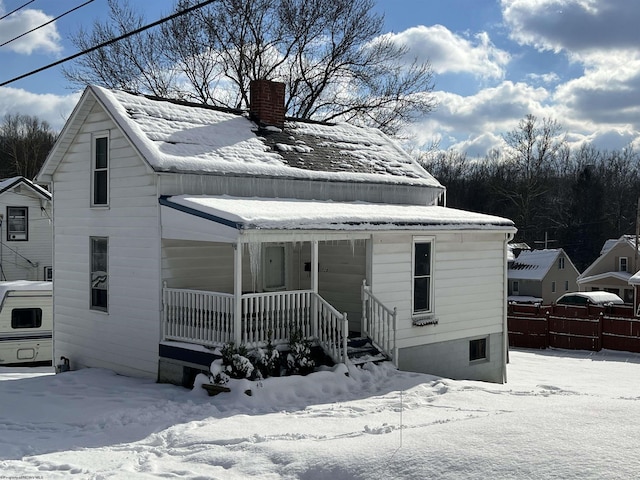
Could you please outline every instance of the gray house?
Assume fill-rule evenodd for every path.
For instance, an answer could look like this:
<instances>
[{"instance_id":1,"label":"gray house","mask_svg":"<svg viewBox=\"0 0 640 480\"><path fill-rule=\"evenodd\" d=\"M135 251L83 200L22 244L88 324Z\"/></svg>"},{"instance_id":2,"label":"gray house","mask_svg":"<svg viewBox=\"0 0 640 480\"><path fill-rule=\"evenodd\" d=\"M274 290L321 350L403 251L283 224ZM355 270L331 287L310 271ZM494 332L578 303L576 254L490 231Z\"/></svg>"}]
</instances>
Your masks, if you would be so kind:
<instances>
[{"instance_id":1,"label":"gray house","mask_svg":"<svg viewBox=\"0 0 640 480\"><path fill-rule=\"evenodd\" d=\"M508 271L509 289L509 301L528 303L538 303L549 304L565 293L577 291L577 279L579 272L563 249L523 250L509 265Z\"/></svg>"},{"instance_id":2,"label":"gray house","mask_svg":"<svg viewBox=\"0 0 640 480\"><path fill-rule=\"evenodd\" d=\"M348 335L368 336L399 368L459 378L504 381L506 358L506 245L516 230L510 220L437 206L445 188L401 149L397 143L375 129L284 118L284 84L260 81L252 83L250 112L227 110L91 87L85 91L37 178L51 187L54 200L54 245L56 278L54 284L54 355L69 357L72 368L103 367L124 374L173 381L189 369L208 367L213 349L231 341L249 346L286 342L295 328L322 347L336 361L345 361Z\"/></svg>"}]
</instances>

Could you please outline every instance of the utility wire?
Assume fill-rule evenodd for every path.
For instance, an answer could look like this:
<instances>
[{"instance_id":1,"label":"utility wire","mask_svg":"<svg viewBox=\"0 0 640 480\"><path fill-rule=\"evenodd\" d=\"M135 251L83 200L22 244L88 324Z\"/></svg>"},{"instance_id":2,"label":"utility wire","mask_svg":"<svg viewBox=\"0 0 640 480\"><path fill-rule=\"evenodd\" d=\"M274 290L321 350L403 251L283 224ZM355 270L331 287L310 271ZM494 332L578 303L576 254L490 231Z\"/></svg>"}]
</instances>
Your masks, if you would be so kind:
<instances>
[{"instance_id":1,"label":"utility wire","mask_svg":"<svg viewBox=\"0 0 640 480\"><path fill-rule=\"evenodd\" d=\"M95 0L89 0L82 4L72 9L67 11L60 15L47 22L36 27L13 38L1 44L0 43L0 47L2 47L39 29L44 27L52 23L66 15L75 11L93 2Z\"/></svg>"},{"instance_id":2,"label":"utility wire","mask_svg":"<svg viewBox=\"0 0 640 480\"><path fill-rule=\"evenodd\" d=\"M0 17L0 21L1 20L9 16L27 6L35 1L36 0L31 0L26 3L10 12Z\"/></svg>"},{"instance_id":3,"label":"utility wire","mask_svg":"<svg viewBox=\"0 0 640 480\"><path fill-rule=\"evenodd\" d=\"M9 80L2 83L0 83L0 88L14 82L48 69L99 49L149 29L190 12L203 7L218 0L208 0L198 4L159 20L153 23L124 34L120 36L104 42L70 56Z\"/></svg>"}]
</instances>

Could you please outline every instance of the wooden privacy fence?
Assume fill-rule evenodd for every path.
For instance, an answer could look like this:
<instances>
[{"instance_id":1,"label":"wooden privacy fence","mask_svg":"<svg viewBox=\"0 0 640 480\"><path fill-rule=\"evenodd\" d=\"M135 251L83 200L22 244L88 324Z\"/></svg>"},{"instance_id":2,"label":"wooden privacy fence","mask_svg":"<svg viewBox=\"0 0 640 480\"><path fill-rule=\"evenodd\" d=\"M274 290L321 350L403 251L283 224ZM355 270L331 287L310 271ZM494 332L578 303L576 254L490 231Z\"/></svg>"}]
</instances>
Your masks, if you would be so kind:
<instances>
[{"instance_id":1,"label":"wooden privacy fence","mask_svg":"<svg viewBox=\"0 0 640 480\"><path fill-rule=\"evenodd\" d=\"M509 345L515 347L544 349L549 347L598 351L602 349L619 350L640 353L640 319L635 317L632 306L583 306L508 304L508 323Z\"/></svg>"}]
</instances>

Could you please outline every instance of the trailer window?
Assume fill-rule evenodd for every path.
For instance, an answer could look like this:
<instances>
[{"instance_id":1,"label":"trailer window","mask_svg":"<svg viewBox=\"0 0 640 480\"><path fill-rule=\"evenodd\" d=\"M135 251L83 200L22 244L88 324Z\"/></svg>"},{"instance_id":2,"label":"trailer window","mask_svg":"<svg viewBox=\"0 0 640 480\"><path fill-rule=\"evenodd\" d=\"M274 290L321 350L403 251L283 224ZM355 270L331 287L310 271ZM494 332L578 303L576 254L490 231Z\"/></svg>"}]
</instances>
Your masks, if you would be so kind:
<instances>
[{"instance_id":1,"label":"trailer window","mask_svg":"<svg viewBox=\"0 0 640 480\"><path fill-rule=\"evenodd\" d=\"M40 328L42 325L42 310L39 308L17 308L12 310L11 319L11 325L13 329L34 328Z\"/></svg>"}]
</instances>

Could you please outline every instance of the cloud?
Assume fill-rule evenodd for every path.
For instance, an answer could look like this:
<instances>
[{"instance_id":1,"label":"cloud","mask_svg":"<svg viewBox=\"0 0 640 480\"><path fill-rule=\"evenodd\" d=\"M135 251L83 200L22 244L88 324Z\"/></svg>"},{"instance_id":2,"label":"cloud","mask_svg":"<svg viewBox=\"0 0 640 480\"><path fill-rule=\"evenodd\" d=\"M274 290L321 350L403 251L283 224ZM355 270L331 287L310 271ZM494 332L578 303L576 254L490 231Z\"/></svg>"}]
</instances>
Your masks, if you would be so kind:
<instances>
[{"instance_id":1,"label":"cloud","mask_svg":"<svg viewBox=\"0 0 640 480\"><path fill-rule=\"evenodd\" d=\"M62 51L61 38L54 22L44 27L38 29L2 47L12 51L16 53L29 55L36 51L41 51L53 53L58 53ZM29 9L25 10L21 10L3 19L0 31L0 44L10 40L55 18L50 16L39 10ZM0 14L6 13L0 1Z\"/></svg>"},{"instance_id":2,"label":"cloud","mask_svg":"<svg viewBox=\"0 0 640 480\"><path fill-rule=\"evenodd\" d=\"M503 18L505 23L511 30L511 38L522 44L533 46L539 50L564 51L570 55L587 55L591 52L605 50L636 50L640 41L640 30L638 26L640 19L640 2L627 0L502 0Z\"/></svg>"},{"instance_id":3,"label":"cloud","mask_svg":"<svg viewBox=\"0 0 640 480\"><path fill-rule=\"evenodd\" d=\"M435 73L469 73L475 76L485 78L503 78L504 70L510 59L508 52L498 49L490 40L488 35L484 32L478 33L471 40L455 34L442 25L416 26L396 34L386 34L387 38L398 44L405 45L409 48L409 55L413 60L414 56L420 61L430 61Z\"/></svg>"},{"instance_id":4,"label":"cloud","mask_svg":"<svg viewBox=\"0 0 640 480\"><path fill-rule=\"evenodd\" d=\"M5 87L0 87L0 121L7 113L16 114L22 114L34 116L49 123L54 130L59 132L62 128L67 118L80 98L81 93L75 93L63 96L51 94L36 94L20 89Z\"/></svg>"}]
</instances>

